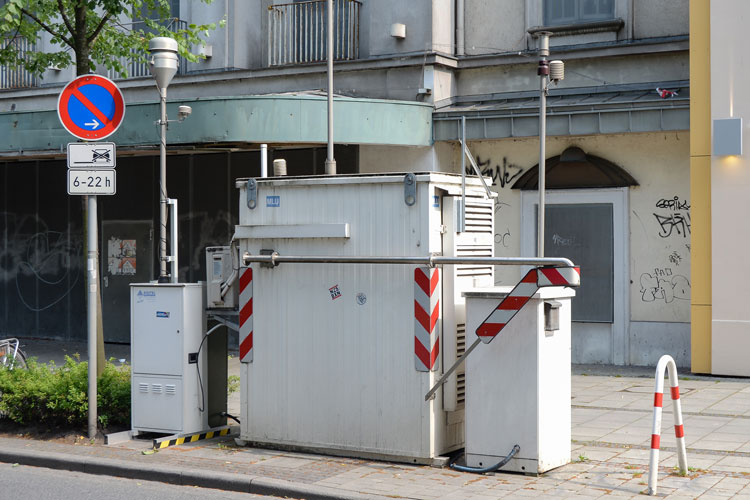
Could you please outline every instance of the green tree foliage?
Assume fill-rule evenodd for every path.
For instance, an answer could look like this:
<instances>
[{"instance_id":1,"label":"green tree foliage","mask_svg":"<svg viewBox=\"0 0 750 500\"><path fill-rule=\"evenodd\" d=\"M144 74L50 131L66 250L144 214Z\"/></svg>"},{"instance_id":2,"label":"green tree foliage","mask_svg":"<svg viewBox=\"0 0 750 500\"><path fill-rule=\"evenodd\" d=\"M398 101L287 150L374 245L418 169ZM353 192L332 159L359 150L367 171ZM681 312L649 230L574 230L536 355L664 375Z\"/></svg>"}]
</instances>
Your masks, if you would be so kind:
<instances>
[{"instance_id":1,"label":"green tree foliage","mask_svg":"<svg viewBox=\"0 0 750 500\"><path fill-rule=\"evenodd\" d=\"M157 36L169 36L178 41L180 54L190 61L196 62L199 57L190 52L191 47L204 43L202 37L208 37L208 31L215 28L215 24L191 24L186 28L179 28L171 15L170 0L8 0L0 9L0 36L3 40L0 52L0 64L24 66L30 72L40 75L51 66L62 68L75 64L78 75L86 74L100 67L106 67L126 78L127 72L122 63L123 58L137 58L145 62L149 38ZM44 51L20 51L18 40L23 39L36 43L45 32L51 36L51 46ZM214 0L199 0L206 4Z\"/></svg>"}]
</instances>

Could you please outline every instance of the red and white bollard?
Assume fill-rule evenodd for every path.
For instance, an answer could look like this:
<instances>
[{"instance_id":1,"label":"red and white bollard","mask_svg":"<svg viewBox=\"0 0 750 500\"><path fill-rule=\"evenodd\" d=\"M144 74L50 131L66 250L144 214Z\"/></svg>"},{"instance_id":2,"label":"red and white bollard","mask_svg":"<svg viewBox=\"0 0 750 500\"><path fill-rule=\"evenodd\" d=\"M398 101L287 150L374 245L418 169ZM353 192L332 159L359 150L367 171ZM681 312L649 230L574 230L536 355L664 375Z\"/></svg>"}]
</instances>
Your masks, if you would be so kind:
<instances>
[{"instance_id":1,"label":"red and white bollard","mask_svg":"<svg viewBox=\"0 0 750 500\"><path fill-rule=\"evenodd\" d=\"M650 461L648 483L648 495L655 495L657 491L657 484L662 413L665 368L668 370L671 396L673 402L674 424L677 448L678 462L681 473L686 474L688 469L685 444L684 431L679 393L678 379L676 365L672 357L664 354L660 359L656 368L656 376L654 400L654 413L651 442Z\"/></svg>"}]
</instances>

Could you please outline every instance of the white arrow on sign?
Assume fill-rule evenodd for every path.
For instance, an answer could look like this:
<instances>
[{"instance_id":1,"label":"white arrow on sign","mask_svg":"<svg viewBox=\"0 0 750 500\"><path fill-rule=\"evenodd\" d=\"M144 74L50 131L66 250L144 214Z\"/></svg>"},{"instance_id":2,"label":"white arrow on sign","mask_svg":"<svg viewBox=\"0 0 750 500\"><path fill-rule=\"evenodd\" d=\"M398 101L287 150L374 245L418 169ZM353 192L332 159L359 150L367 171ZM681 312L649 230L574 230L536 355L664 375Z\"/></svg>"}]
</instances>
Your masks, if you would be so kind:
<instances>
[{"instance_id":1,"label":"white arrow on sign","mask_svg":"<svg viewBox=\"0 0 750 500\"><path fill-rule=\"evenodd\" d=\"M95 119L91 119L94 121L90 122L87 122L83 125L87 126L91 126L92 130L98 127L101 124Z\"/></svg>"}]
</instances>

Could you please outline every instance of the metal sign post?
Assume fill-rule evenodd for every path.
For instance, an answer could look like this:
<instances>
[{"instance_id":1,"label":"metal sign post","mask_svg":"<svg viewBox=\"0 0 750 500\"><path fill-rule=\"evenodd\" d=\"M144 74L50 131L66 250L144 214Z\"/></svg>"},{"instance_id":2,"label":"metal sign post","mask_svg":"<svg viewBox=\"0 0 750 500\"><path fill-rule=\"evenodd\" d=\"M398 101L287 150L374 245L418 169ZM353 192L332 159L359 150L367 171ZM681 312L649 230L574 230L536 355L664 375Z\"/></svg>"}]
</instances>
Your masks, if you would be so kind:
<instances>
[{"instance_id":1,"label":"metal sign post","mask_svg":"<svg viewBox=\"0 0 750 500\"><path fill-rule=\"evenodd\" d=\"M88 438L95 438L97 431L97 335L98 259L97 194L115 195L115 143L90 144L84 143L70 143L68 147L68 193L72 195L85 195L87 205L87 230L88 238L87 275L88 369ZM113 81L98 75L84 75L75 79L65 86L58 99L58 116L65 129L80 140L100 140L113 134L121 124L125 113L125 106L122 94Z\"/></svg>"}]
</instances>

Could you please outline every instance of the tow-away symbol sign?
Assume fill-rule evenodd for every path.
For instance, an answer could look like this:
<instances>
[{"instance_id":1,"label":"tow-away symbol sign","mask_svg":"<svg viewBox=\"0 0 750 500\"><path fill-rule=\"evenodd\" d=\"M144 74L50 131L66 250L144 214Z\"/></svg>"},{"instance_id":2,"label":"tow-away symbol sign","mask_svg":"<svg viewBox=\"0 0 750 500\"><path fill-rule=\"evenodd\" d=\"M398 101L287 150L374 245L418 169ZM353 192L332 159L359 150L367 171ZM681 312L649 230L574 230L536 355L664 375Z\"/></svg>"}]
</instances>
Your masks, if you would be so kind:
<instances>
[{"instance_id":1,"label":"tow-away symbol sign","mask_svg":"<svg viewBox=\"0 0 750 500\"><path fill-rule=\"evenodd\" d=\"M69 143L67 149L67 159L69 168L116 168L116 148L115 143L107 142L101 142L99 143Z\"/></svg>"}]
</instances>

